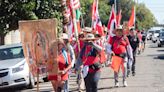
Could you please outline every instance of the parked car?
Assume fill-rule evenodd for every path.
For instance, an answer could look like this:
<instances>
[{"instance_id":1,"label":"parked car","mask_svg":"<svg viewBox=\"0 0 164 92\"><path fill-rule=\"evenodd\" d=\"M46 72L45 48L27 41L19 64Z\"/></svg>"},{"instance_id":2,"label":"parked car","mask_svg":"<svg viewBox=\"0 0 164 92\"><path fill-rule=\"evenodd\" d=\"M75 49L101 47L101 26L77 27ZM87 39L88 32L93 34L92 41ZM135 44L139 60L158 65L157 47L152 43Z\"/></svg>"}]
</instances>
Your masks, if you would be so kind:
<instances>
[{"instance_id":1,"label":"parked car","mask_svg":"<svg viewBox=\"0 0 164 92\"><path fill-rule=\"evenodd\" d=\"M27 63L23 53L22 45L20 44L14 44L12 45L6 45L0 46L0 89L14 87L26 86L28 88L33 88L35 86L36 78L37 77L33 77L33 76L30 72L30 70ZM48 76L41 76L43 77L39 77L41 78L45 78ZM45 68L40 69L43 70L45 70Z\"/></svg>"},{"instance_id":2,"label":"parked car","mask_svg":"<svg viewBox=\"0 0 164 92\"><path fill-rule=\"evenodd\" d=\"M161 32L157 41L157 42L158 47L162 47L160 46L164 45L164 32Z\"/></svg>"},{"instance_id":3,"label":"parked car","mask_svg":"<svg viewBox=\"0 0 164 92\"><path fill-rule=\"evenodd\" d=\"M153 43L157 42L158 36L159 38L159 33L162 31L158 30L155 30L152 36L152 41Z\"/></svg>"}]
</instances>

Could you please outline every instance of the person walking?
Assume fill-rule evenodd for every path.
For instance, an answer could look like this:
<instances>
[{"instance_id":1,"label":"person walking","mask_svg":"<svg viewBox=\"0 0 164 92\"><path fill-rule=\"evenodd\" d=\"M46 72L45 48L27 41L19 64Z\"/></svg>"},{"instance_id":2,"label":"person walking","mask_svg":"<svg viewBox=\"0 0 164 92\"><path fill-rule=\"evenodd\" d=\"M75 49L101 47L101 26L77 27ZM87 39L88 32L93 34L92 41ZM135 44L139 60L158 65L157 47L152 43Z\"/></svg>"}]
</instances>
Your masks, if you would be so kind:
<instances>
[{"instance_id":1,"label":"person walking","mask_svg":"<svg viewBox=\"0 0 164 92\"><path fill-rule=\"evenodd\" d=\"M138 38L136 31L134 30L134 28L132 28L130 29L130 34L128 35L128 38L131 46L133 50L133 61L132 62L129 61L128 63L128 72L127 72L127 76L129 76L130 71L132 71L132 75L135 76L136 72L135 72L135 64L136 64L136 53L137 53L137 48L140 42L139 38ZM131 66L132 65L132 67ZM132 63L132 64L131 64Z\"/></svg>"},{"instance_id":2,"label":"person walking","mask_svg":"<svg viewBox=\"0 0 164 92\"><path fill-rule=\"evenodd\" d=\"M55 91L56 92L62 92L63 89L64 91L65 92L69 92L66 88L65 86L67 85L66 81L68 80L68 73L71 68L71 60L70 55L66 50L66 49L63 39L57 39L58 49L58 53L56 61L58 62L58 66L59 72L58 70L57 80L51 81L54 89ZM55 42L51 43L53 44L57 43ZM53 77L52 75L51 77Z\"/></svg>"},{"instance_id":3,"label":"person walking","mask_svg":"<svg viewBox=\"0 0 164 92\"><path fill-rule=\"evenodd\" d=\"M82 61L83 66L84 64L83 73L85 83L86 91L87 92L97 92L98 88L98 83L100 79L101 70L101 66L102 62L100 60L100 54L102 50L102 47L100 45L96 44L96 39L92 33L89 33L89 35L88 33L84 39L84 45L80 53L79 59L80 57Z\"/></svg>"},{"instance_id":4,"label":"person walking","mask_svg":"<svg viewBox=\"0 0 164 92\"><path fill-rule=\"evenodd\" d=\"M108 54L111 54L113 59L113 56L117 56L123 59L121 61L122 66L123 80L123 85L124 87L128 86L126 81L127 71L127 67L128 55L130 59L133 59L132 53L132 49L129 42L128 38L122 33L124 33L122 27L123 26L119 26L116 28L115 35L117 36L110 37L109 40L108 44L107 49ZM118 77L119 69L118 71L114 71L114 75L115 87L119 87ZM112 63L117 62L118 62L117 60L113 60Z\"/></svg>"},{"instance_id":5,"label":"person walking","mask_svg":"<svg viewBox=\"0 0 164 92\"><path fill-rule=\"evenodd\" d=\"M75 56L75 55L73 47L70 43L68 36L66 33L63 33L61 38L63 39L64 43L67 47L66 46L67 49L66 50L70 53L71 61L71 65L73 69L75 65L75 59L76 61ZM68 92L69 90L69 79L65 81L66 83L64 86L64 92ZM68 77L71 73L71 70L70 69Z\"/></svg>"}]
</instances>

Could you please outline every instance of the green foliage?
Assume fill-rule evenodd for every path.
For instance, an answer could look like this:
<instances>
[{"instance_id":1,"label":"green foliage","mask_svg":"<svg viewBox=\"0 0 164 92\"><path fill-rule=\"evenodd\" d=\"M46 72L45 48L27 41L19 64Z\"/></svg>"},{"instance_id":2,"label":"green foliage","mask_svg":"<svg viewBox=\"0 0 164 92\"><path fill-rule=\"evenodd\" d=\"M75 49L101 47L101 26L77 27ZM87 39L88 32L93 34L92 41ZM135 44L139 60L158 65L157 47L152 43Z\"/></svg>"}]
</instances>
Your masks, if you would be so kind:
<instances>
[{"instance_id":1,"label":"green foliage","mask_svg":"<svg viewBox=\"0 0 164 92\"><path fill-rule=\"evenodd\" d=\"M139 29L144 28L148 29L157 23L156 18L155 20L154 16L148 8L147 9L145 5L141 3L142 4L138 4L136 7L136 10L137 14L136 12L137 22Z\"/></svg>"},{"instance_id":2,"label":"green foliage","mask_svg":"<svg viewBox=\"0 0 164 92\"><path fill-rule=\"evenodd\" d=\"M62 25L62 13L61 9L60 0L0 0L0 36L4 35L10 31L18 28L18 21L21 20L29 20L53 18L57 18L59 21L59 28L61 31ZM136 6L136 10L137 22L138 26L142 28L148 28L152 26L156 23L157 23L153 15L147 7L143 4L137 4ZM81 4L81 8L82 14L84 21L85 26L91 26L91 8L93 1L94 0L80 0ZM109 4L109 1L111 0L99 0L99 12L101 20L103 24L107 25L108 21L110 15L111 7ZM136 4L132 1L134 0L119 0L119 5L122 10L122 24L124 20L125 21L128 21L131 14L131 10L133 5Z\"/></svg>"},{"instance_id":3,"label":"green foliage","mask_svg":"<svg viewBox=\"0 0 164 92\"><path fill-rule=\"evenodd\" d=\"M111 8L110 10L111 6L110 8L108 4L109 0L99 0L99 12L102 23L103 24L107 25L109 19L110 13L110 12Z\"/></svg>"},{"instance_id":4,"label":"green foliage","mask_svg":"<svg viewBox=\"0 0 164 92\"><path fill-rule=\"evenodd\" d=\"M81 3L81 9L83 14L82 15L84 19L85 25L86 26L91 26L91 23L92 19L91 21L92 11L92 4L94 0L82 0L80 1ZM108 22L109 17L110 13L110 6L108 5L109 1L110 0L99 0L99 12L101 20L103 24L107 24Z\"/></svg>"}]
</instances>

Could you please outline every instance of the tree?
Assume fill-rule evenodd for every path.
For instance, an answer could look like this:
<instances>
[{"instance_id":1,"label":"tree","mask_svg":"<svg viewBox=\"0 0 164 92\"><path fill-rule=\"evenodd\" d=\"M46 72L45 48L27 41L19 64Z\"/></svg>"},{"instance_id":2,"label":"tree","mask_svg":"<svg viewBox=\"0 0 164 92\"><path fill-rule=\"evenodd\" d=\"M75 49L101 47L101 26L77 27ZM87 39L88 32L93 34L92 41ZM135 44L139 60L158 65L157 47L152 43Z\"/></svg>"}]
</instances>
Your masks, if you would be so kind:
<instances>
[{"instance_id":1,"label":"tree","mask_svg":"<svg viewBox=\"0 0 164 92\"><path fill-rule=\"evenodd\" d=\"M91 15L92 11L91 13L92 9L92 4L94 0L81 0L81 4L82 12L83 15L82 15L84 19L85 25L86 26L91 26L91 20L92 22L91 18L92 14ZM109 18L110 10L110 6L107 4L109 4L109 0L99 0L99 12L100 18L103 24L107 24Z\"/></svg>"},{"instance_id":2,"label":"tree","mask_svg":"<svg viewBox=\"0 0 164 92\"><path fill-rule=\"evenodd\" d=\"M1 23L0 28L0 44L4 44L4 38L7 33L12 30L18 29L18 21L21 20L31 20L40 19L45 18L43 19L52 18L58 18L58 19L60 22L61 23L62 16L60 8L60 1L58 0L15 0L0 0L0 25Z\"/></svg>"},{"instance_id":3,"label":"tree","mask_svg":"<svg viewBox=\"0 0 164 92\"><path fill-rule=\"evenodd\" d=\"M145 4L141 3L142 4L138 4L136 7L136 12L137 22L139 29L145 28L148 29L154 25L157 24L157 21L154 16L148 8L146 8Z\"/></svg>"},{"instance_id":4,"label":"tree","mask_svg":"<svg viewBox=\"0 0 164 92\"><path fill-rule=\"evenodd\" d=\"M0 0L0 44L4 44L4 38L7 33L12 30L18 29L18 21L21 20L29 20L53 18L57 18L59 22L59 24L58 29L62 29L62 22L63 20L61 7L60 2L60 0ZM148 28L152 26L156 23L157 23L155 18L154 16L147 7L143 4L136 4L136 17L137 23L140 28ZM113 3L114 0L99 0L99 12L101 20L103 24L107 25L110 14L111 8L110 4ZM122 9L122 24L123 22L124 21L128 21L131 14L131 12L132 6L136 3L132 0L117 0L117 4L118 8L116 9ZM80 0L81 4L81 8L83 19L84 17L84 22L85 26L91 26L91 8L93 1L94 0Z\"/></svg>"}]
</instances>

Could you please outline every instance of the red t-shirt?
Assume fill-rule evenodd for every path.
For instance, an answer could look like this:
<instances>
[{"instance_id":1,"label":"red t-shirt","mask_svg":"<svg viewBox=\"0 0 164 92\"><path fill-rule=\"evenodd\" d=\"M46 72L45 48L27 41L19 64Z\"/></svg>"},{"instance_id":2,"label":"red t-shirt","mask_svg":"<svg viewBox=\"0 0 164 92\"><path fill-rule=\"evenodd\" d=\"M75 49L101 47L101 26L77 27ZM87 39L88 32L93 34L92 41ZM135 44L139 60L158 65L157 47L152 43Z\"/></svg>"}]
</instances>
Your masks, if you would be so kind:
<instances>
[{"instance_id":1,"label":"red t-shirt","mask_svg":"<svg viewBox=\"0 0 164 92\"><path fill-rule=\"evenodd\" d=\"M140 33L138 33L138 37L141 43L142 39L142 34Z\"/></svg>"},{"instance_id":2,"label":"red t-shirt","mask_svg":"<svg viewBox=\"0 0 164 92\"><path fill-rule=\"evenodd\" d=\"M83 47L84 43L84 41L79 39L80 49L80 51ZM81 52L78 50L78 44L76 42L75 52L77 53Z\"/></svg>"},{"instance_id":3,"label":"red t-shirt","mask_svg":"<svg viewBox=\"0 0 164 92\"><path fill-rule=\"evenodd\" d=\"M90 52L92 48L91 46L87 46L85 52L85 54L84 54L82 59L84 63L84 65L88 65L88 66L92 65L97 62L100 62L100 59L98 55L96 57L92 56L87 56ZM94 72L99 70L94 70L89 68L89 72Z\"/></svg>"},{"instance_id":4,"label":"red t-shirt","mask_svg":"<svg viewBox=\"0 0 164 92\"><path fill-rule=\"evenodd\" d=\"M57 58L59 59L57 59L58 63L59 70L61 71L66 69L67 68L66 63L66 62L63 55L61 53L60 56L59 54ZM68 72L62 75L61 76L61 80L68 80ZM68 67L71 63L71 61L70 56L67 52L68 62Z\"/></svg>"},{"instance_id":5,"label":"red t-shirt","mask_svg":"<svg viewBox=\"0 0 164 92\"><path fill-rule=\"evenodd\" d=\"M115 37L111 37L109 40L109 44L114 45L111 47L113 47L112 51L116 54L121 54L126 52L126 46L129 45L129 41L127 37L121 37L113 36ZM113 43L113 41L114 41L114 42Z\"/></svg>"}]
</instances>

